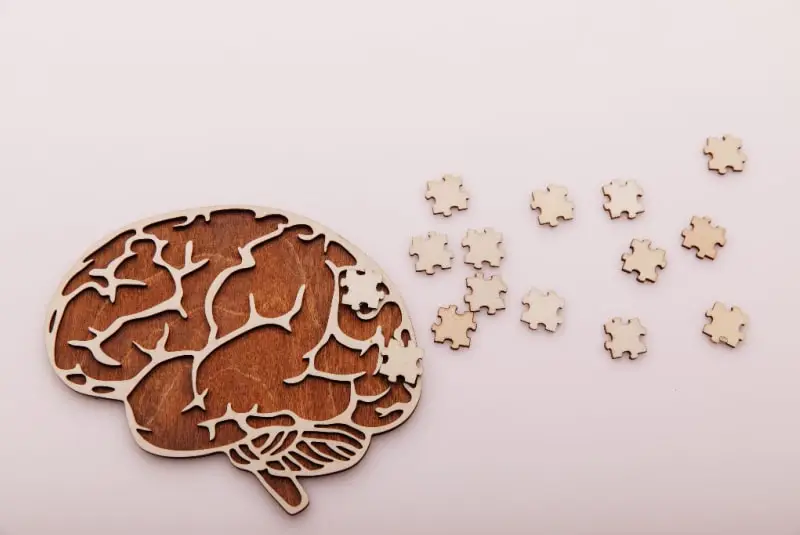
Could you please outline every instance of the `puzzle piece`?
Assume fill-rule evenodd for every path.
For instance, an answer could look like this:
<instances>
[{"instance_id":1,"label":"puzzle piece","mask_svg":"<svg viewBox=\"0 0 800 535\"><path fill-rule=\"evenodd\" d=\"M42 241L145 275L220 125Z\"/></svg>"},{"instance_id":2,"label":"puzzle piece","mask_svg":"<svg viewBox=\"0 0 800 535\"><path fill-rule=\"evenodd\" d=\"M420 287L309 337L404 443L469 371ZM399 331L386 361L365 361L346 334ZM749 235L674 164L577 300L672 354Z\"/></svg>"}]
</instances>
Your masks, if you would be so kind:
<instances>
[{"instance_id":1,"label":"puzzle piece","mask_svg":"<svg viewBox=\"0 0 800 535\"><path fill-rule=\"evenodd\" d=\"M404 346L401 341L392 338L389 342L387 347L381 351L383 359L379 368L379 373L387 377L390 382L397 382L399 377L402 376L405 383L416 385L417 379L422 373L420 362L423 356L423 350L415 345L413 342L409 341L408 346Z\"/></svg>"},{"instance_id":2,"label":"puzzle piece","mask_svg":"<svg viewBox=\"0 0 800 535\"><path fill-rule=\"evenodd\" d=\"M465 254L464 262L468 264L472 264L475 269L482 269L484 261L493 267L499 267L501 259L505 256L500 246L502 242L503 238L502 234L490 228L485 228L481 230L469 229L462 241L462 247L468 247L470 251Z\"/></svg>"},{"instance_id":3,"label":"puzzle piece","mask_svg":"<svg viewBox=\"0 0 800 535\"><path fill-rule=\"evenodd\" d=\"M434 333L434 341L438 343L443 343L449 339L451 343L451 348L455 350L461 347L469 347L471 341L468 330L474 331L478 328L474 318L474 313L469 311L462 313L458 313L456 305L451 305L448 307L441 307L438 311L438 318L439 322L432 325L432 330Z\"/></svg>"},{"instance_id":4,"label":"puzzle piece","mask_svg":"<svg viewBox=\"0 0 800 535\"><path fill-rule=\"evenodd\" d=\"M620 358L627 354L631 360L638 358L641 355L646 353L647 349L641 338L646 335L646 330L637 317L629 320L624 320L620 317L616 317L604 324L604 331L610 338L605 341L604 345L605 349L609 351L613 359Z\"/></svg>"},{"instance_id":5,"label":"puzzle piece","mask_svg":"<svg viewBox=\"0 0 800 535\"><path fill-rule=\"evenodd\" d=\"M734 349L744 338L743 328L747 325L749 319L745 313L737 306L730 307L720 302L715 302L710 310L706 311L705 316L712 320L703 327L703 333L710 337L714 343L723 343Z\"/></svg>"},{"instance_id":6,"label":"puzzle piece","mask_svg":"<svg viewBox=\"0 0 800 535\"><path fill-rule=\"evenodd\" d=\"M466 210L469 197L469 193L464 189L462 179L458 176L447 174L437 181L428 181L425 199L434 199L433 210L433 214L440 214L446 217L452 215L452 208L459 210Z\"/></svg>"},{"instance_id":7,"label":"puzzle piece","mask_svg":"<svg viewBox=\"0 0 800 535\"><path fill-rule=\"evenodd\" d=\"M345 275L341 282L341 286L347 290L342 296L341 300L342 304L350 306L352 310L359 311L364 304L368 309L373 310L377 308L379 303L386 295L384 291L377 289L378 285L382 283L382 277L380 273L373 271L365 271L354 269L348 269L345 273Z\"/></svg>"},{"instance_id":8,"label":"puzzle piece","mask_svg":"<svg viewBox=\"0 0 800 535\"><path fill-rule=\"evenodd\" d=\"M493 315L498 310L504 309L505 305L503 295L508 289L506 285L499 275L491 276L487 278L483 273L478 273L466 279L466 287L472 291L463 297L471 312L478 312L483 308L487 308L488 314Z\"/></svg>"},{"instance_id":9,"label":"puzzle piece","mask_svg":"<svg viewBox=\"0 0 800 535\"><path fill-rule=\"evenodd\" d=\"M696 248L696 257L702 259L704 258L715 259L717 252L716 246L723 247L726 243L726 230L722 227L713 225L710 218L693 216L690 222L690 227L683 230L681 234L683 238L682 246L687 249Z\"/></svg>"},{"instance_id":10,"label":"puzzle piece","mask_svg":"<svg viewBox=\"0 0 800 535\"><path fill-rule=\"evenodd\" d=\"M666 251L662 249L652 247L651 241L646 239L643 240L633 239L630 245L631 252L623 254L621 258L623 262L622 271L628 273L637 272L637 281L642 282L656 282L658 275L657 268L665 268L667 264L666 259Z\"/></svg>"},{"instance_id":11,"label":"puzzle piece","mask_svg":"<svg viewBox=\"0 0 800 535\"><path fill-rule=\"evenodd\" d=\"M523 311L521 321L527 323L532 330L538 330L540 325L544 327L547 331L554 332L563 321L563 316L558 312L563 311L566 301L553 291L541 292L540 290L533 288L523 297L522 301L523 305L527 305L528 309Z\"/></svg>"},{"instance_id":12,"label":"puzzle piece","mask_svg":"<svg viewBox=\"0 0 800 535\"><path fill-rule=\"evenodd\" d=\"M644 207L640 200L643 195L643 190L638 183L632 180L627 181L619 180L615 180L602 187L602 192L609 200L602 205L612 219L618 219L624 212L629 220L644 212Z\"/></svg>"},{"instance_id":13,"label":"puzzle piece","mask_svg":"<svg viewBox=\"0 0 800 535\"><path fill-rule=\"evenodd\" d=\"M716 171L721 175L727 174L728 169L738 172L742 171L747 158L744 152L740 150L742 146L742 140L727 133L720 138L707 138L706 144L703 150L704 154L711 156L708 162L708 169Z\"/></svg>"},{"instance_id":14,"label":"puzzle piece","mask_svg":"<svg viewBox=\"0 0 800 535\"><path fill-rule=\"evenodd\" d=\"M548 185L546 190L537 190L532 193L532 201L530 206L534 210L539 210L538 221L540 225L548 225L555 228L559 223L559 219L566 220L572 220L574 216L574 203L567 198L568 194L567 188L560 186Z\"/></svg>"},{"instance_id":15,"label":"puzzle piece","mask_svg":"<svg viewBox=\"0 0 800 535\"><path fill-rule=\"evenodd\" d=\"M409 252L410 257L417 256L417 260L415 263L415 270L419 272L424 271L429 275L434 274L435 270L434 268L438 266L442 269L451 269L451 261L454 257L454 253L447 248L448 239L447 235L434 232L428 232L426 236L417 236L412 238L412 242Z\"/></svg>"}]
</instances>

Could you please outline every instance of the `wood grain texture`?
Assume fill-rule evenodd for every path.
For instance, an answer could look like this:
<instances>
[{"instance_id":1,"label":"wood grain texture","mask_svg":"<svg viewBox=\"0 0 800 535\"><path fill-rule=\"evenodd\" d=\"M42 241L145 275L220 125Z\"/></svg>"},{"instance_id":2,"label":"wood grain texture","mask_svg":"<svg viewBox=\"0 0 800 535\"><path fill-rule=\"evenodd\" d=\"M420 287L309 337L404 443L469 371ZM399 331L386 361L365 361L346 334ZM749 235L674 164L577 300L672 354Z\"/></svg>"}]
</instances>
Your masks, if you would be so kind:
<instances>
[{"instance_id":1,"label":"wood grain texture","mask_svg":"<svg viewBox=\"0 0 800 535\"><path fill-rule=\"evenodd\" d=\"M337 235L304 218L274 210L228 207L188 211L138 223L113 235L83 259L58 291L48 318L47 341L53 367L68 386L83 394L125 402L133 437L143 449L159 455L181 457L225 453L236 467L253 473L289 513L300 512L309 501L296 478L336 472L354 465L365 453L372 435L395 428L408 418L419 400L421 378L401 377L394 382L380 372L388 342L393 337L409 348L417 348L412 327L399 293L370 259ZM381 272L380 289L386 295L376 310L356 310L341 303L341 280L349 270Z\"/></svg>"}]
</instances>

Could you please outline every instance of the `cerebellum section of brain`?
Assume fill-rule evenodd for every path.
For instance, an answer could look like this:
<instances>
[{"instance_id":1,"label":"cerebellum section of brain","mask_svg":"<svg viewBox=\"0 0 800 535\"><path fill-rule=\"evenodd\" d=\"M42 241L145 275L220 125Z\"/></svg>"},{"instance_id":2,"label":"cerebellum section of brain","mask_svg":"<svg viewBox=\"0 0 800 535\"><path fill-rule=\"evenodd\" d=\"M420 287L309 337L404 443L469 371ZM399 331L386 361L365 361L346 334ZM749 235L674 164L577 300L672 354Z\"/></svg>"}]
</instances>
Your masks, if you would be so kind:
<instances>
[{"instance_id":1,"label":"cerebellum section of brain","mask_svg":"<svg viewBox=\"0 0 800 535\"><path fill-rule=\"evenodd\" d=\"M297 478L333 473L351 467L363 457L373 435L395 428L409 417L420 400L421 378L398 378L394 383L380 373L385 349L393 337L405 346L417 346L412 324L399 293L377 265L348 242L313 221L276 210L238 207L223 207L182 212L130 225L100 244L74 268L55 297L48 317L47 340L49 356L57 373L68 386L82 394L124 402L134 440L148 452L171 457L191 457L220 452L226 454L237 468L253 473L288 513L300 512L309 502ZM343 304L341 282L348 270L369 270L380 274L380 303L372 310L355 310Z\"/></svg>"}]
</instances>

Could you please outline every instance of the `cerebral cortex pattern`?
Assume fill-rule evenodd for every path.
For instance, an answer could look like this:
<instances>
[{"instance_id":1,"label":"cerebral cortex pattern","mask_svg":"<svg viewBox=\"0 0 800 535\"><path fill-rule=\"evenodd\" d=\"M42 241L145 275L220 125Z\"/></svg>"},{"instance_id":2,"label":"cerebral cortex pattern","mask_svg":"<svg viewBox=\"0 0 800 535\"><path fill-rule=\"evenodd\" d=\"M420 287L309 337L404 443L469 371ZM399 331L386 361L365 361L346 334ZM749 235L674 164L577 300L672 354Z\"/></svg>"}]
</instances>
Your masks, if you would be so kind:
<instances>
[{"instance_id":1,"label":"cerebral cortex pattern","mask_svg":"<svg viewBox=\"0 0 800 535\"><path fill-rule=\"evenodd\" d=\"M376 264L345 240L311 220L276 210L245 207L222 207L181 212L133 224L97 246L72 269L54 298L48 317L46 338L49 357L59 377L73 390L89 396L122 401L135 443L150 453L170 457L193 457L223 452L237 468L252 473L287 512L294 514L306 508L309 500L297 478L329 474L352 467L365 455L373 435L394 429L408 419L419 401L422 377L388 377L381 372L389 347L417 347L412 325L400 295ZM342 281L350 270L382 273L375 300L357 310L343 303Z\"/></svg>"}]
</instances>

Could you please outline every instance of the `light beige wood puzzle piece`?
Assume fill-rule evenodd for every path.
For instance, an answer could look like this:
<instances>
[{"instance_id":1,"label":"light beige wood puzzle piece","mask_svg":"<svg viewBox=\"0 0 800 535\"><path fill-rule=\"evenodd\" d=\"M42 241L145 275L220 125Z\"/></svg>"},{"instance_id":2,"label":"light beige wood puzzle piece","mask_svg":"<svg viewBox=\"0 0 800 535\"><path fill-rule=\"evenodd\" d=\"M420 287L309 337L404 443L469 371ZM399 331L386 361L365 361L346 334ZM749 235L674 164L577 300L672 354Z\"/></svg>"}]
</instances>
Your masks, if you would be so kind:
<instances>
[{"instance_id":1,"label":"light beige wood puzzle piece","mask_svg":"<svg viewBox=\"0 0 800 535\"><path fill-rule=\"evenodd\" d=\"M532 193L531 207L534 211L539 210L538 221L540 225L548 225L553 228L558 225L560 220L572 220L574 216L574 203L568 199L568 191L565 187L554 185L548 185L545 190L537 190Z\"/></svg>"},{"instance_id":2,"label":"light beige wood puzzle piece","mask_svg":"<svg viewBox=\"0 0 800 535\"><path fill-rule=\"evenodd\" d=\"M418 257L415 263L415 270L419 272L423 271L429 275L434 275L436 266L442 269L450 269L454 254L447 246L448 242L448 238L446 234L434 232L428 232L426 236L416 236L412 238L412 242L409 251L409 255Z\"/></svg>"},{"instance_id":3,"label":"light beige wood puzzle piece","mask_svg":"<svg viewBox=\"0 0 800 535\"><path fill-rule=\"evenodd\" d=\"M703 150L704 154L709 155L708 166L709 170L717 171L719 175L724 175L730 169L736 172L741 172L747 159L745 153L741 151L742 144L742 140L727 133L720 138L708 138Z\"/></svg>"},{"instance_id":4,"label":"light beige wood puzzle piece","mask_svg":"<svg viewBox=\"0 0 800 535\"><path fill-rule=\"evenodd\" d=\"M541 325L549 332L555 332L559 326L564 321L561 313L565 306L565 300L559 296L556 292L552 291L543 292L533 287L522 299L523 305L527 306L527 310L523 310L521 321L528 324L531 330L538 330Z\"/></svg>"},{"instance_id":5,"label":"light beige wood puzzle piece","mask_svg":"<svg viewBox=\"0 0 800 535\"><path fill-rule=\"evenodd\" d=\"M440 180L428 181L425 199L434 199L433 208L433 213L442 215L448 217L452 215L452 209L462 210L466 210L469 197L469 193L463 188L463 182L460 176L448 174L443 176Z\"/></svg>"},{"instance_id":6,"label":"light beige wood puzzle piece","mask_svg":"<svg viewBox=\"0 0 800 535\"><path fill-rule=\"evenodd\" d=\"M464 301L468 304L470 312L478 312L483 308L487 309L488 314L492 315L505 308L505 304L503 295L508 289L506 284L499 275L487 276L482 273L478 273L466 279L466 286L471 291L464 296Z\"/></svg>"},{"instance_id":7,"label":"light beige wood puzzle piece","mask_svg":"<svg viewBox=\"0 0 800 535\"><path fill-rule=\"evenodd\" d=\"M369 310L373 310L377 308L381 300L386 296L385 292L379 289L379 285L383 282L382 276L379 272L371 270L364 270L348 269L345 273L345 275L341 282L341 286L346 290L342 296L342 304L350 306L352 310L358 311L364 308Z\"/></svg>"},{"instance_id":8,"label":"light beige wood puzzle piece","mask_svg":"<svg viewBox=\"0 0 800 535\"><path fill-rule=\"evenodd\" d=\"M451 349L456 350L462 347L469 347L471 340L468 332L477 330L477 324L474 320L474 313L469 311L459 313L456 305L449 305L451 306L438 308L438 322L432 325L432 330L434 334L434 341L437 343L443 343L449 339Z\"/></svg>"},{"instance_id":9,"label":"light beige wood puzzle piece","mask_svg":"<svg viewBox=\"0 0 800 535\"><path fill-rule=\"evenodd\" d=\"M642 203L640 199L643 195L643 190L637 182L632 180L615 180L602 186L602 193L609 199L602 205L612 219L618 219L624 212L628 219L633 219L645 211Z\"/></svg>"},{"instance_id":10,"label":"light beige wood puzzle piece","mask_svg":"<svg viewBox=\"0 0 800 535\"><path fill-rule=\"evenodd\" d=\"M643 283L648 282L655 283L658 277L657 269L662 269L666 267L666 250L653 247L651 241L647 239L633 239L630 244L630 251L622 255L622 272L637 274L636 280Z\"/></svg>"},{"instance_id":11,"label":"light beige wood puzzle piece","mask_svg":"<svg viewBox=\"0 0 800 535\"><path fill-rule=\"evenodd\" d=\"M721 247L726 244L726 230L722 227L713 225L710 218L694 216L690 222L690 227L683 230L681 234L683 238L682 246L687 249L696 249L696 257L702 259L706 258L714 260L717 253L716 245Z\"/></svg>"},{"instance_id":12,"label":"light beige wood puzzle piece","mask_svg":"<svg viewBox=\"0 0 800 535\"><path fill-rule=\"evenodd\" d=\"M423 350L413 345L404 346L402 342L393 338L381 352L382 360L379 367L379 373L387 377L389 381L396 383L400 381L400 377L407 383L411 385L415 385L418 377L422 374L421 360L423 357Z\"/></svg>"},{"instance_id":13,"label":"light beige wood puzzle piece","mask_svg":"<svg viewBox=\"0 0 800 535\"><path fill-rule=\"evenodd\" d=\"M472 265L476 269L481 269L484 263L488 263L491 267L499 267L504 254L501 246L503 239L502 234L490 228L486 228L479 230L469 229L462 240L462 246L470 249L465 255L464 262Z\"/></svg>"},{"instance_id":14,"label":"light beige wood puzzle piece","mask_svg":"<svg viewBox=\"0 0 800 535\"><path fill-rule=\"evenodd\" d=\"M723 343L734 349L744 338L744 330L749 320L748 316L737 306L729 307L723 303L719 302L715 302L710 310L706 311L705 316L711 320L703 328L703 333L709 336L714 343Z\"/></svg>"},{"instance_id":15,"label":"light beige wood puzzle piece","mask_svg":"<svg viewBox=\"0 0 800 535\"><path fill-rule=\"evenodd\" d=\"M638 317L628 320L624 320L620 317L616 317L604 324L604 332L608 337L604 344L605 349L609 351L613 359L622 358L626 353L631 360L635 359L646 353L647 349L642 339L648 333Z\"/></svg>"}]
</instances>

